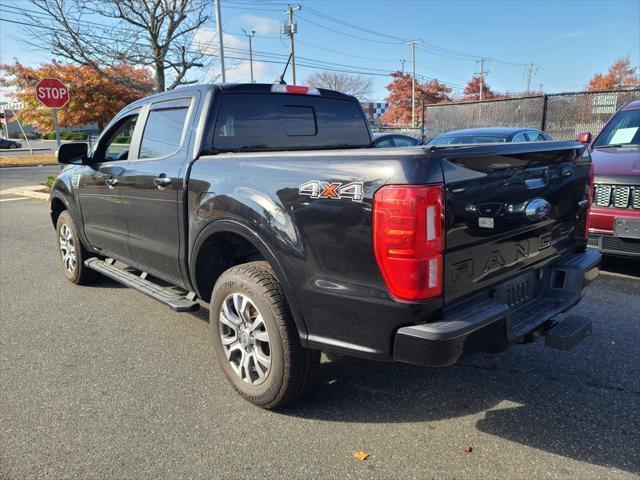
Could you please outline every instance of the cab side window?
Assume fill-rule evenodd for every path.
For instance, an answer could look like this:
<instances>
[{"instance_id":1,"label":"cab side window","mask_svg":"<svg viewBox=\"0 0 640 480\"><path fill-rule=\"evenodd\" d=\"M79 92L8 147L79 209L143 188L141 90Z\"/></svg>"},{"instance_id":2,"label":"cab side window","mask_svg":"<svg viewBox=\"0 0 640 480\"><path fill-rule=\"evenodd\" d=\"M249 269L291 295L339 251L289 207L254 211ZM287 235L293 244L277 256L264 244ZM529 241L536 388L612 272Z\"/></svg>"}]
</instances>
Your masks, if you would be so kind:
<instances>
[{"instance_id":1,"label":"cab side window","mask_svg":"<svg viewBox=\"0 0 640 480\"><path fill-rule=\"evenodd\" d=\"M126 117L119 122L107 135L100 143L97 149L95 157L99 161L116 161L127 160L129 157L131 141L138 118L138 114L134 114Z\"/></svg>"},{"instance_id":2,"label":"cab side window","mask_svg":"<svg viewBox=\"0 0 640 480\"><path fill-rule=\"evenodd\" d=\"M187 99L180 99L155 103L152 106L142 136L139 159L152 158L162 158L170 155L178 151L181 144L190 101Z\"/></svg>"}]
</instances>

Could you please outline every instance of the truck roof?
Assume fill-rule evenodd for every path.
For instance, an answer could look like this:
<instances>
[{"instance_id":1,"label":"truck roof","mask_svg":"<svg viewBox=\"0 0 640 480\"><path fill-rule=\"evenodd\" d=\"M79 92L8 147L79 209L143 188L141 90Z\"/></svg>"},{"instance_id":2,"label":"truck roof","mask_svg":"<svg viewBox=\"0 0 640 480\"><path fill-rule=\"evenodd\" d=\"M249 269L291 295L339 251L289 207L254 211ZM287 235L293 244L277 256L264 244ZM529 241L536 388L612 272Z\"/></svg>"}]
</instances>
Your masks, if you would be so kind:
<instances>
[{"instance_id":1,"label":"truck roof","mask_svg":"<svg viewBox=\"0 0 640 480\"><path fill-rule=\"evenodd\" d=\"M212 90L216 90L222 93L270 93L271 89L274 84L260 83L227 83L223 84L202 84L186 86L167 91L154 94L143 98L131 104L132 106L159 98L179 95L183 93L198 92L206 93ZM325 97L337 99L356 100L353 96L331 90L323 89L318 89L321 97Z\"/></svg>"}]
</instances>

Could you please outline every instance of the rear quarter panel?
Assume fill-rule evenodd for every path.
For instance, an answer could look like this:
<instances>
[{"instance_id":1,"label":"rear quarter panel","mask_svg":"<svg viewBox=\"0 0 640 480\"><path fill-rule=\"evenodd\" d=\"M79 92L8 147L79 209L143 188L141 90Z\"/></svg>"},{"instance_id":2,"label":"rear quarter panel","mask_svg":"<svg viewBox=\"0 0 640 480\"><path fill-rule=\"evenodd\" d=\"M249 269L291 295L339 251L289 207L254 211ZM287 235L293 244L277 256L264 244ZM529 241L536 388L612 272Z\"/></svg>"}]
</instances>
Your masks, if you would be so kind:
<instances>
[{"instance_id":1,"label":"rear quarter panel","mask_svg":"<svg viewBox=\"0 0 640 480\"><path fill-rule=\"evenodd\" d=\"M272 253L285 278L281 279L289 293L306 330L303 340L307 345L381 359L390 357L393 332L400 326L418 321L441 306L441 300L416 305L396 303L389 298L373 254L371 232L371 208L374 192L384 184L425 184L442 182L442 172L438 160L423 148L369 149L298 152L222 154L202 157L193 164L189 180L188 201L190 252L200 236L216 222L233 222L256 234ZM299 193L299 186L311 181L318 181L344 184L362 182L364 195L360 202L350 199L313 198Z\"/></svg>"}]
</instances>

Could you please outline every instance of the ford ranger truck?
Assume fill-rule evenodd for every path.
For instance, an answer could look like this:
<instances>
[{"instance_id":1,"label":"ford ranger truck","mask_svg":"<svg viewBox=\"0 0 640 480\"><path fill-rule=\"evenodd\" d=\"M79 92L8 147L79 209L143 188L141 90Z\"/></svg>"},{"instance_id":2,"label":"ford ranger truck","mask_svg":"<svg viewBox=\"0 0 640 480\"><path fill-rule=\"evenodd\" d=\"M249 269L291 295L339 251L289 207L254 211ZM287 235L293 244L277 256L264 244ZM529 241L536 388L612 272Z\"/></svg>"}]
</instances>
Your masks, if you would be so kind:
<instances>
[{"instance_id":1,"label":"ford ranger truck","mask_svg":"<svg viewBox=\"0 0 640 480\"><path fill-rule=\"evenodd\" d=\"M592 209L590 213L588 246L609 255L640 259L640 101L635 101L624 106L612 117L592 143L590 148L594 166L595 186ZM591 139L591 133L581 134L583 140L588 144Z\"/></svg>"},{"instance_id":2,"label":"ford ranger truck","mask_svg":"<svg viewBox=\"0 0 640 480\"><path fill-rule=\"evenodd\" d=\"M559 316L580 301L587 285L597 277L601 253L585 249L590 197L590 155L582 143L562 141L374 149L371 132L360 104L354 97L327 90L287 85L240 84L185 87L136 101L117 114L90 151L85 143L63 144L56 154L65 167L51 189L51 211L63 274L73 283L86 284L101 274L136 289L178 311L192 311L208 301L211 341L220 367L240 396L264 408L276 408L299 396L311 384L322 351L377 360L406 362L426 366L446 366L476 352L500 352L511 344L530 342L544 335L547 346L569 350L591 332L591 321L581 316Z\"/></svg>"}]
</instances>

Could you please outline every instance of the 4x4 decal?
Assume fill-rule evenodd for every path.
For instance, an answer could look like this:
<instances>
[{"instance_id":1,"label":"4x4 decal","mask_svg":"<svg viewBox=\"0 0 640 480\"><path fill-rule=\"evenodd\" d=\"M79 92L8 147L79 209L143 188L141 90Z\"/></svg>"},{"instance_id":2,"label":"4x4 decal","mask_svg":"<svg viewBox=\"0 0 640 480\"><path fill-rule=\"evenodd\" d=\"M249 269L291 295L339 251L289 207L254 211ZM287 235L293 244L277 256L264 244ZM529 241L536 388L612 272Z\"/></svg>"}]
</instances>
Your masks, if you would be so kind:
<instances>
[{"instance_id":1,"label":"4x4 decal","mask_svg":"<svg viewBox=\"0 0 640 480\"><path fill-rule=\"evenodd\" d=\"M327 198L330 199L341 199L346 198L355 201L362 201L363 197L363 182L353 182L345 184L337 182L309 181L299 186L298 190L300 195L308 196L315 199Z\"/></svg>"}]
</instances>

